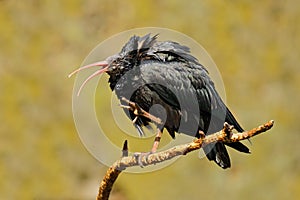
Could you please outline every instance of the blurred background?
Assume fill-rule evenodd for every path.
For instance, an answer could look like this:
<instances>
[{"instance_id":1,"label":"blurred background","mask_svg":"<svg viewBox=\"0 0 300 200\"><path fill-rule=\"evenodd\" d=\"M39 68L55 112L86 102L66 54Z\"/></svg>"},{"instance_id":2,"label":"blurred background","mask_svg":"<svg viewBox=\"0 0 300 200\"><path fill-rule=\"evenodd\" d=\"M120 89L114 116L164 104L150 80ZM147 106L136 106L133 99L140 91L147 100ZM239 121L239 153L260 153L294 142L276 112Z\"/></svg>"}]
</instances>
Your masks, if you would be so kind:
<instances>
[{"instance_id":1,"label":"blurred background","mask_svg":"<svg viewBox=\"0 0 300 200\"><path fill-rule=\"evenodd\" d=\"M122 174L116 182L111 199L232 199L300 199L300 152L298 144L300 139L300 125L297 121L300 117L299 71L300 33L300 5L296 0L278 1L269 0L258 2L244 0L234 4L230 1L193 1L167 0L163 1L137 0L121 1L117 0L85 1L80 0L44 1L29 1L1 0L0 5L0 147L0 199L95 199L100 182L107 168L91 156L82 144L77 134L72 117L72 92L74 79L67 79L68 73L78 67L89 52L100 42L119 32L138 27L155 26L177 30L193 38L207 50L220 70L226 89L227 103L245 129L254 127L271 119L275 119L275 127L269 132L252 139L252 145L248 144L252 152L250 156L229 150L232 160L232 169L223 170L205 159L198 159L196 154L185 156L167 168L147 174ZM103 112L109 112L109 105L103 105Z\"/></svg>"}]
</instances>

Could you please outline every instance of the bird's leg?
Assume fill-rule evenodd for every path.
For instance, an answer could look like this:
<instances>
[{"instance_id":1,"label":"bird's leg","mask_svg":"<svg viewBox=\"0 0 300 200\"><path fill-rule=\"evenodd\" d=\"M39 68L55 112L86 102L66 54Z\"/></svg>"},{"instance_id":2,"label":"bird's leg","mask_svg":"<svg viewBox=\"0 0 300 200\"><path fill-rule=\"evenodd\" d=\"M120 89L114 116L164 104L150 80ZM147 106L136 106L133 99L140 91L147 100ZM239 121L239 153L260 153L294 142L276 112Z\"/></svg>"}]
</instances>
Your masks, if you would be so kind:
<instances>
[{"instance_id":1,"label":"bird's leg","mask_svg":"<svg viewBox=\"0 0 300 200\"><path fill-rule=\"evenodd\" d=\"M162 132L158 127L157 129L157 134L156 134L152 148L150 152L143 152L135 153L134 155L138 161L139 166L143 168L144 167L143 160L144 159L145 159L147 163L148 156L156 152L159 146L160 140L161 140Z\"/></svg>"},{"instance_id":2,"label":"bird's leg","mask_svg":"<svg viewBox=\"0 0 300 200\"><path fill-rule=\"evenodd\" d=\"M155 153L157 150L159 146L162 134L162 131L158 128L157 127L157 132L156 136L154 140L153 146L151 150L151 153Z\"/></svg>"},{"instance_id":3,"label":"bird's leg","mask_svg":"<svg viewBox=\"0 0 300 200\"><path fill-rule=\"evenodd\" d=\"M162 123L161 119L154 116L144 110L140 107L134 102L130 101L124 97L123 97L120 99L128 104L129 105L120 105L122 108L127 109L133 112L136 116L133 120L133 123L135 123L139 116L141 116L149 119L155 123L158 124L162 124ZM161 140L162 132L158 127L157 130L157 134L156 134L152 148L150 152L140 152L134 153L134 155L138 161L140 167L143 167L143 161L144 159L147 161L149 155L156 152L159 146L160 140Z\"/></svg>"},{"instance_id":4,"label":"bird's leg","mask_svg":"<svg viewBox=\"0 0 300 200\"><path fill-rule=\"evenodd\" d=\"M157 124L162 124L162 120L159 118L154 116L142 109L139 105L134 102L130 101L124 97L123 97L120 99L128 104L129 105L119 105L123 108L127 109L131 111L137 116L142 116L149 119ZM136 122L136 119L135 120Z\"/></svg>"}]
</instances>

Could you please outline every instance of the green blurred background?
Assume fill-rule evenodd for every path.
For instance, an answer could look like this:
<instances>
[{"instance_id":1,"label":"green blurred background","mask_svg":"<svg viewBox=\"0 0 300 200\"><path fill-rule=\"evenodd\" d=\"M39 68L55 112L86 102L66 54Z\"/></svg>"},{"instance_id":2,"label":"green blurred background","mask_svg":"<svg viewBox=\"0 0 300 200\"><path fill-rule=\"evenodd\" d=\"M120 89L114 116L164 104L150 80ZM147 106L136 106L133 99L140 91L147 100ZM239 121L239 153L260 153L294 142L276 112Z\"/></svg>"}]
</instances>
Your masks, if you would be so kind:
<instances>
[{"instance_id":1,"label":"green blurred background","mask_svg":"<svg viewBox=\"0 0 300 200\"><path fill-rule=\"evenodd\" d=\"M0 129L1 136L0 145L0 199L94 199L97 193L98 186L107 168L101 164L88 153L80 141L73 122L71 104L74 79L68 79L67 74L80 65L84 58L98 43L119 32L137 27L154 26L169 28L179 31L193 38L207 50L219 68L225 84L228 104L246 130L271 119L275 119L275 126L272 131L252 139L252 155L244 155L230 150L233 167L224 171L205 159L198 159L196 153L182 158L169 167L152 173L142 174L122 174L117 181L113 190L112 199L283 199L300 199L300 152L299 148L300 130L299 86L300 26L300 4L297 0L277 1L266 0L258 2L245 0L234 3L230 1L170 1L141 1L137 0L125 1L112 0L92 1L69 0L55 1L50 0L38 1L29 0L25 2L10 0L1 0L0 5ZM103 105L106 109L111 105Z\"/></svg>"}]
</instances>

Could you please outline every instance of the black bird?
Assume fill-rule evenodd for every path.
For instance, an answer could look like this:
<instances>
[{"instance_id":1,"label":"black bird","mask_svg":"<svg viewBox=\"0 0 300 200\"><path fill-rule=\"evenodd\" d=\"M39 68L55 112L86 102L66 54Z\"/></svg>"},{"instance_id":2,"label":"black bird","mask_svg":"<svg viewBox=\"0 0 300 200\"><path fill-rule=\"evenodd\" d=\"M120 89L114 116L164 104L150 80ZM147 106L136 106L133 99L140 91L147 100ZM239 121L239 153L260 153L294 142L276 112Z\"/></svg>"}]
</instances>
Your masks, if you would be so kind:
<instances>
[{"instance_id":1,"label":"black bird","mask_svg":"<svg viewBox=\"0 0 300 200\"><path fill-rule=\"evenodd\" d=\"M139 107L148 112L153 105L160 104L166 111L162 112L161 107L155 107L150 111L154 116L165 118L164 124L157 127L161 133L165 127L173 139L176 132L198 137L200 137L199 130L206 134L211 134L222 129L225 121L234 127L237 131L242 132L242 128L222 100L215 89L213 81L210 78L208 72L190 52L189 48L172 41L157 41L158 35L152 36L148 34L142 37L136 36L132 36L119 53L110 57L105 60L82 67L70 74L70 76L83 69L96 66L101 67L100 69L86 79L79 90L78 94L87 82L93 77L105 72L109 75L109 82L111 90L115 92L120 100L123 96L131 101L136 103ZM208 159L214 161L222 168L229 168L231 165L229 156L225 146L226 145L244 153L250 153L249 149L240 142L232 143L225 143L217 142L217 143L206 146L204 150ZM131 110L128 115L133 121L142 136L143 132L143 127L150 123L149 119L141 116L137 117ZM161 115L166 112L166 116Z\"/></svg>"}]
</instances>

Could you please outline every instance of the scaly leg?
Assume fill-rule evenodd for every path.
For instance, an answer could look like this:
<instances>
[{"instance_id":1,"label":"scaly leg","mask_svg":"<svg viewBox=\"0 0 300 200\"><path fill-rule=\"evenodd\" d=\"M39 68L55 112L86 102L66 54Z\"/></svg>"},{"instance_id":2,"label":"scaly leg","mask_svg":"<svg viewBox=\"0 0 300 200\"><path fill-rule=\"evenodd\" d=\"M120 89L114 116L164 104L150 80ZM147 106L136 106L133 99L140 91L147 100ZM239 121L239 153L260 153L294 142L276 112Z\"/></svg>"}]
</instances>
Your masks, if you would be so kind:
<instances>
[{"instance_id":1,"label":"scaly leg","mask_svg":"<svg viewBox=\"0 0 300 200\"><path fill-rule=\"evenodd\" d=\"M158 127L157 129L157 134L156 134L152 148L150 152L143 152L135 153L134 155L138 160L139 166L143 168L144 167L143 160L144 158L147 161L149 155L150 155L156 152L159 146L159 144L161 139L162 133L160 129Z\"/></svg>"},{"instance_id":2,"label":"scaly leg","mask_svg":"<svg viewBox=\"0 0 300 200\"><path fill-rule=\"evenodd\" d=\"M136 116L133 120L133 123L135 123L139 116L141 116L149 119L155 123L158 124L162 124L162 123L161 119L154 116L144 110L140 107L134 102L130 101L127 99L123 97L120 99L128 104L129 105L120 105L122 108L127 109L133 112ZM156 152L159 146L160 140L161 140L162 132L158 127L157 129L157 133L154 140L152 148L150 152L142 152L134 153L134 155L138 161L138 162L141 167L145 166L143 164L143 159L144 157L146 161L147 160L149 155Z\"/></svg>"},{"instance_id":3,"label":"scaly leg","mask_svg":"<svg viewBox=\"0 0 300 200\"><path fill-rule=\"evenodd\" d=\"M157 132L156 136L154 140L153 146L151 150L152 153L155 153L157 150L159 146L162 134L162 131L158 128L157 127Z\"/></svg>"},{"instance_id":4,"label":"scaly leg","mask_svg":"<svg viewBox=\"0 0 300 200\"><path fill-rule=\"evenodd\" d=\"M124 97L123 97L120 99L128 104L129 105L120 105L121 107L129 110L133 112L136 116L137 117L133 120L134 122L136 121L138 116L142 116L149 119L155 123L158 124L162 124L162 123L161 119L154 116L142 109L139 105L134 102L130 101Z\"/></svg>"}]
</instances>

